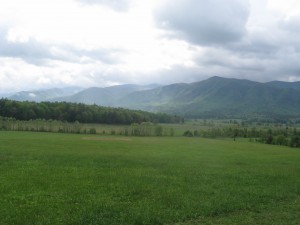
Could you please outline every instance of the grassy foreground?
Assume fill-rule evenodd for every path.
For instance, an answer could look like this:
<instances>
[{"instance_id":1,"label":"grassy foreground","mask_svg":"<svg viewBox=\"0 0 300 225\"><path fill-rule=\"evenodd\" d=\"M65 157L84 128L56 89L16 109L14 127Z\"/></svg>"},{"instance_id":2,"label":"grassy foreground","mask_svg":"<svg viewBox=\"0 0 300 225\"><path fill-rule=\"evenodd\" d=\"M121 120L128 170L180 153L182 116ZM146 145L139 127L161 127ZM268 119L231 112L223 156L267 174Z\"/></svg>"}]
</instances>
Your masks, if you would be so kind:
<instances>
[{"instance_id":1,"label":"grassy foreground","mask_svg":"<svg viewBox=\"0 0 300 225\"><path fill-rule=\"evenodd\" d=\"M196 138L142 138L109 136L105 137L101 136L41 133L11 132L0 132L0 225L29 225L42 224L81 225L162 224L193 225L198 224L300 224L300 150L291 148L228 140L215 140Z\"/></svg>"}]
</instances>

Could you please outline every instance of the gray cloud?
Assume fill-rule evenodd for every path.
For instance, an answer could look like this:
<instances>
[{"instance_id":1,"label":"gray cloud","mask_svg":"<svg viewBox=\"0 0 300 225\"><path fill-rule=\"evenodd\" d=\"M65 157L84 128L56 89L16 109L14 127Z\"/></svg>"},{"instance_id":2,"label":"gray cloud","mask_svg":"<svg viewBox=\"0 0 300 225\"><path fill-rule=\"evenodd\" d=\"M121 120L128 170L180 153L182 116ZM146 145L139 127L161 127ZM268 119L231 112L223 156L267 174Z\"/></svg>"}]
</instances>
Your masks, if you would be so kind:
<instances>
[{"instance_id":1,"label":"gray cloud","mask_svg":"<svg viewBox=\"0 0 300 225\"><path fill-rule=\"evenodd\" d=\"M244 49L242 51L239 49L223 49L211 47L212 48L207 49L204 55L202 54L196 57L195 60L197 66L200 73L216 75L227 77L243 78L257 81L286 80L300 80L300 64L298 63L300 56L300 52L288 47L279 48L267 54L261 49L255 53L251 48L250 53Z\"/></svg>"},{"instance_id":2,"label":"gray cloud","mask_svg":"<svg viewBox=\"0 0 300 225\"><path fill-rule=\"evenodd\" d=\"M300 52L300 25L299 27L300 17L295 17L288 20L280 20L269 27L265 27L264 29L248 31L248 34L243 41L226 46L228 56L235 55L240 60L245 60L252 61L252 69L257 65L263 69L259 70L256 74L258 80L272 80L276 79L281 80L288 80L295 79L300 80L300 65L297 61L299 62ZM248 78L253 78L253 75Z\"/></svg>"},{"instance_id":3,"label":"gray cloud","mask_svg":"<svg viewBox=\"0 0 300 225\"><path fill-rule=\"evenodd\" d=\"M98 4L110 7L111 8L118 11L127 11L129 9L130 3L129 5L129 0L75 0L83 4L87 4L88 5L93 4L91 5Z\"/></svg>"},{"instance_id":4,"label":"gray cloud","mask_svg":"<svg viewBox=\"0 0 300 225\"><path fill-rule=\"evenodd\" d=\"M182 83L182 82L187 83L196 82L216 75L216 73L211 71L208 71L199 67L194 67L190 68L178 65L174 67L170 70L164 70L160 71L157 75L157 83L161 84Z\"/></svg>"},{"instance_id":5,"label":"gray cloud","mask_svg":"<svg viewBox=\"0 0 300 225\"><path fill-rule=\"evenodd\" d=\"M108 71L101 69L95 70L93 75L91 79L96 83L101 84L105 86L111 84L139 84L143 85L152 84L160 84L165 85L173 83L189 82L193 82L197 81L214 76L214 73L207 73L207 71L202 71L197 68L189 68L182 66L178 65L169 70L161 70L151 73L148 71L141 72L137 74L135 73L129 73L121 70L115 69ZM84 71L87 73L89 71Z\"/></svg>"},{"instance_id":6,"label":"gray cloud","mask_svg":"<svg viewBox=\"0 0 300 225\"><path fill-rule=\"evenodd\" d=\"M296 33L298 35L300 31L300 16L296 17L292 17L287 20L281 21L279 23L280 28L281 28L292 33Z\"/></svg>"},{"instance_id":7,"label":"gray cloud","mask_svg":"<svg viewBox=\"0 0 300 225\"><path fill-rule=\"evenodd\" d=\"M174 33L177 36L195 44L206 45L224 44L240 40L246 34L246 24L249 14L249 5L247 0L226 0L222 1L216 0L181 0L175 1L167 0L165 4L156 10L155 15L156 21L159 26Z\"/></svg>"},{"instance_id":8,"label":"gray cloud","mask_svg":"<svg viewBox=\"0 0 300 225\"><path fill-rule=\"evenodd\" d=\"M213 0L209 1L201 0L181 0L175 1L167 0L165 4L155 12L154 16L158 25L162 28L169 32L172 38L182 39L188 42L193 46L199 46L205 53L199 53L194 60L196 66L192 68L181 67L169 72L177 77L183 77L188 76L190 80L197 80L215 75L227 77L245 78L259 81L280 80L300 80L300 67L298 62L300 57L300 17L291 17L287 20L276 18L275 15L269 14L268 21L258 20L252 21L251 26L247 24L249 18L254 12L250 12L250 6L248 0L227 0L223 1ZM263 10L265 2L258 2ZM261 11L258 13L271 13L267 11ZM171 80L172 78L163 73L167 80L167 76Z\"/></svg>"},{"instance_id":9,"label":"gray cloud","mask_svg":"<svg viewBox=\"0 0 300 225\"><path fill-rule=\"evenodd\" d=\"M169 72L181 78L188 76L189 81L197 81L214 75L228 77L244 78L261 81L265 81L277 79L286 80L296 76L297 67L294 63L288 63L284 60L287 56L294 62L297 54L288 53L285 49L291 45L291 35L286 35L282 33L294 31L298 23L291 21L287 24L275 25L271 28L258 25L258 29L251 29L247 28L247 22L250 15L250 6L248 0L227 0L222 2L215 0L210 1L198 0L181 0L174 2L167 0L166 4L156 12L156 22L163 28L172 33L173 37L183 39L191 43L191 45L201 46L203 52L195 55L194 61L196 66L192 68L179 67ZM172 79L163 72L166 79Z\"/></svg>"},{"instance_id":10,"label":"gray cloud","mask_svg":"<svg viewBox=\"0 0 300 225\"><path fill-rule=\"evenodd\" d=\"M121 63L120 56L121 55L125 53L125 51L121 49L111 49L99 48L90 50L84 49L80 49L73 46L63 45L59 45L55 47L58 51L54 54L56 58L65 61L69 61L77 63L84 63L81 59L85 57L86 58L88 59L87 62L92 61L101 61L102 63L111 65Z\"/></svg>"},{"instance_id":11,"label":"gray cloud","mask_svg":"<svg viewBox=\"0 0 300 225\"><path fill-rule=\"evenodd\" d=\"M100 61L105 64L115 64L120 62L119 55L123 54L123 51L119 49L105 49L101 48L92 50L80 49L73 46L60 44L60 45L49 44L41 43L34 39L30 39L25 42L11 42L7 40L7 36L8 30L7 28L0 27L0 57L20 58L28 63L33 64L37 66L47 64L47 61L52 60L56 60L68 62L79 63L84 63L84 60L81 59L85 57L87 62L94 61Z\"/></svg>"},{"instance_id":12,"label":"gray cloud","mask_svg":"<svg viewBox=\"0 0 300 225\"><path fill-rule=\"evenodd\" d=\"M33 39L31 39L25 42L9 42L6 37L7 35L7 31L9 31L5 28L0 29L0 56L5 57L14 57L21 58L28 62L34 63L41 60L52 57L48 47L40 43Z\"/></svg>"}]
</instances>

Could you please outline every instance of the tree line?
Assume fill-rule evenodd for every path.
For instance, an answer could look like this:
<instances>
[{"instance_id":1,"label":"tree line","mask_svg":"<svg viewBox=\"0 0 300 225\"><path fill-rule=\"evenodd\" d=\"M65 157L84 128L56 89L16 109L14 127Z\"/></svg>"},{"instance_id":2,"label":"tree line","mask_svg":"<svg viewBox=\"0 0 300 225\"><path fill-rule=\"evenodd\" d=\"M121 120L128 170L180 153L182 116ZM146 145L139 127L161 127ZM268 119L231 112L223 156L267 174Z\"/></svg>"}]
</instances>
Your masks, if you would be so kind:
<instances>
[{"instance_id":1,"label":"tree line","mask_svg":"<svg viewBox=\"0 0 300 225\"><path fill-rule=\"evenodd\" d=\"M24 121L17 120L13 118L0 117L0 130L7 131L17 131L40 132L68 133L85 134L113 135L136 136L174 136L174 129L172 128L162 126L162 125L149 122L144 122L140 124L134 123L130 125L126 125L114 126L107 127L101 124L84 124L77 122L71 122L52 120L39 119L33 120Z\"/></svg>"},{"instance_id":2,"label":"tree line","mask_svg":"<svg viewBox=\"0 0 300 225\"><path fill-rule=\"evenodd\" d=\"M285 126L287 127L282 127L263 129L254 127L250 128L244 127L212 127L207 129L201 130L186 130L182 136L193 137L217 138L233 138L234 140L237 138L247 138L251 141L254 141L267 144L280 145L294 147L300 147L300 132L296 127L291 127Z\"/></svg>"},{"instance_id":3,"label":"tree line","mask_svg":"<svg viewBox=\"0 0 300 225\"><path fill-rule=\"evenodd\" d=\"M152 113L139 110L132 110L121 108L104 107L95 105L87 105L79 103L55 102L43 102L39 103L26 101L22 102L5 99L0 99L0 116L10 118L14 118L18 120L24 120L24 121L41 119L73 122L77 121L81 123L92 123L115 124L127 124L147 122L160 123L181 123L185 120L182 117L164 114L165 113Z\"/></svg>"}]
</instances>

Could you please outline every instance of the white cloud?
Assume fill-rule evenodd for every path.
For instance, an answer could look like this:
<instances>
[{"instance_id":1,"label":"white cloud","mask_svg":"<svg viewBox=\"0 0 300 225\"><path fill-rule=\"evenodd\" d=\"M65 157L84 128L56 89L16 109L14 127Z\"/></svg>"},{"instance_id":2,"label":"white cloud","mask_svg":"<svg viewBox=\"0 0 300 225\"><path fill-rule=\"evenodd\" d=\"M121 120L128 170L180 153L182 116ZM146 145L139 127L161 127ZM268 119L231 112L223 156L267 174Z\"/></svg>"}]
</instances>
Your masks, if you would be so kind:
<instances>
[{"instance_id":1,"label":"white cloud","mask_svg":"<svg viewBox=\"0 0 300 225\"><path fill-rule=\"evenodd\" d=\"M82 3L83 4L92 5L101 4L99 5L104 5L110 7L115 10L120 11L124 11L128 10L130 3L130 1L128 0L77 0L77 1Z\"/></svg>"},{"instance_id":2,"label":"white cloud","mask_svg":"<svg viewBox=\"0 0 300 225\"><path fill-rule=\"evenodd\" d=\"M286 80L300 80L300 72L298 60L300 51L300 4L298 0L226 0L222 1L186 0L154 0L150 1L130 0L109 1L103 0L10 0L1 2L0 13L0 92L70 85L91 86L103 86L124 83L165 83L198 81L213 75L232 77L240 77L263 81L275 79Z\"/></svg>"},{"instance_id":3,"label":"white cloud","mask_svg":"<svg viewBox=\"0 0 300 225\"><path fill-rule=\"evenodd\" d=\"M274 10L281 14L287 18L289 18L300 14L300 1L298 0L269 0L267 5L270 10Z\"/></svg>"}]
</instances>

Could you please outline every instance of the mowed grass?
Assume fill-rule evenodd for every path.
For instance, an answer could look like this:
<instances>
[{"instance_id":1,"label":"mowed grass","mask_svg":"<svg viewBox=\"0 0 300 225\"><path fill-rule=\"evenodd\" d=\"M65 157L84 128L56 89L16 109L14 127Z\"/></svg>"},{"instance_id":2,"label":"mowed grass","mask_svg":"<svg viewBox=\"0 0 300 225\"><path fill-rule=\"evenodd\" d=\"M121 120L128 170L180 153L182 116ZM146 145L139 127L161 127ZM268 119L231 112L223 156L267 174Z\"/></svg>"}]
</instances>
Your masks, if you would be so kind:
<instances>
[{"instance_id":1,"label":"mowed grass","mask_svg":"<svg viewBox=\"0 0 300 225\"><path fill-rule=\"evenodd\" d=\"M284 147L228 140L215 140L198 138L168 137L146 138L107 136L93 136L62 134L13 132L0 132L0 225L27 225L44 224L81 225L162 224L193 225L198 224L300 224L300 150Z\"/></svg>"}]
</instances>

